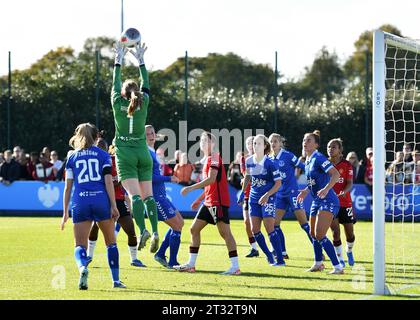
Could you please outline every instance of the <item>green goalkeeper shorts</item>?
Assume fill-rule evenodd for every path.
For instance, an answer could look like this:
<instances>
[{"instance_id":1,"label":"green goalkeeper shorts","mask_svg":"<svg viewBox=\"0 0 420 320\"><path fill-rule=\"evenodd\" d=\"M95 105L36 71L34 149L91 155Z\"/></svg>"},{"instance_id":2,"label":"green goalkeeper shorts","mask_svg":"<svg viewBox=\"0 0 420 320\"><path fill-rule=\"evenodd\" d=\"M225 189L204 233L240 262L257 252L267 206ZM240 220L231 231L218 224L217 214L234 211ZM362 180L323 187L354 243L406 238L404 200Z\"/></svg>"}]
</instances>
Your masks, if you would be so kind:
<instances>
[{"instance_id":1,"label":"green goalkeeper shorts","mask_svg":"<svg viewBox=\"0 0 420 320\"><path fill-rule=\"evenodd\" d=\"M119 181L123 181L132 178L138 179L140 181L152 181L152 172L153 164L151 156L148 148L146 143L139 146L133 147L115 147L116 155L116 164Z\"/></svg>"}]
</instances>

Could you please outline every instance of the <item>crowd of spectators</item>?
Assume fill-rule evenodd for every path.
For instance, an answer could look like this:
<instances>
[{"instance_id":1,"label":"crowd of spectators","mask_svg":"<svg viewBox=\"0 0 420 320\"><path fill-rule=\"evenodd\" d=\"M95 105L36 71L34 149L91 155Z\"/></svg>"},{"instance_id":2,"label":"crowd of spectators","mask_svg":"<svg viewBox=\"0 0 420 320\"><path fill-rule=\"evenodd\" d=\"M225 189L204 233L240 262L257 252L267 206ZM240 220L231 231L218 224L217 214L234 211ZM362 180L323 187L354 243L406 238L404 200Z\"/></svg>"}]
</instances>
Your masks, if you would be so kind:
<instances>
[{"instance_id":1,"label":"crowd of spectators","mask_svg":"<svg viewBox=\"0 0 420 320\"><path fill-rule=\"evenodd\" d=\"M4 185L9 185L15 181L23 180L24 181L30 180L47 182L50 181L62 180L62 176L58 175L59 171L63 169L64 162L60 160L57 151L50 151L49 147L44 147L41 152L35 152L25 153L25 150L19 146L15 146L13 150L6 150L2 153L0 153L0 182Z\"/></svg>"},{"instance_id":2,"label":"crowd of spectators","mask_svg":"<svg viewBox=\"0 0 420 320\"><path fill-rule=\"evenodd\" d=\"M60 160L59 155L56 150L50 151L49 147L45 147L39 152L26 153L20 146L16 146L11 150L6 150L0 154L0 182L5 185L9 185L15 181L23 180L54 181L63 181L65 160ZM411 184L420 185L420 151L412 148L410 144L404 144L403 150L395 152L395 158L386 169L386 182L396 184ZM161 171L163 175L168 176L174 175L179 179L179 183L183 185L190 185L199 182L203 179L202 172L203 164L199 161L193 164L188 161L187 153L176 149L173 159L166 161L163 148L158 148L156 152L161 164ZM353 182L357 184L366 184L370 191L372 191L373 179L373 149L369 146L365 151L365 157L360 161L355 151L349 152L345 158L353 165ZM234 161L228 166L227 177L230 184L237 189L240 189L243 176L241 172L241 160L244 156L244 152L237 152ZM295 174L299 184L306 184L306 179L304 172L296 167ZM305 157L302 153L299 160L305 163Z\"/></svg>"},{"instance_id":3,"label":"crowd of spectators","mask_svg":"<svg viewBox=\"0 0 420 320\"><path fill-rule=\"evenodd\" d=\"M202 172L203 164L199 161L193 164L188 161L188 155L180 150L176 150L174 154L174 158L168 161L165 161L164 149L158 148L156 151L157 156L161 164L161 171L162 175L168 176L175 175L179 180L179 184L187 186L202 181L203 177Z\"/></svg>"},{"instance_id":4,"label":"crowd of spectators","mask_svg":"<svg viewBox=\"0 0 420 320\"><path fill-rule=\"evenodd\" d=\"M395 152L395 156L393 161L389 165L386 170L386 180L388 183L399 184L411 184L420 185L420 151L416 149L414 151L410 144L404 144L402 151Z\"/></svg>"}]
</instances>

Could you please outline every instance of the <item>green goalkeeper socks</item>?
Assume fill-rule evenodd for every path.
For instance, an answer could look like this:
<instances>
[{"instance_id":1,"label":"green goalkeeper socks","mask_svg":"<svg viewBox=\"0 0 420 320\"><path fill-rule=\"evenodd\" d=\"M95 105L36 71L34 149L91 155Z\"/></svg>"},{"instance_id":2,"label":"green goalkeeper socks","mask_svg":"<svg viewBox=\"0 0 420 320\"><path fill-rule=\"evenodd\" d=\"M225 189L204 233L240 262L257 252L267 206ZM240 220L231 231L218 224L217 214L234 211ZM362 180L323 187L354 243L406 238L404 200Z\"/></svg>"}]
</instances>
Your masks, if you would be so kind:
<instances>
[{"instance_id":1,"label":"green goalkeeper socks","mask_svg":"<svg viewBox=\"0 0 420 320\"><path fill-rule=\"evenodd\" d=\"M157 208L156 203L153 197L149 197L144 200L144 202L149 220L150 220L152 228L152 231L157 233L158 231L158 219Z\"/></svg>"},{"instance_id":2,"label":"green goalkeeper socks","mask_svg":"<svg viewBox=\"0 0 420 320\"><path fill-rule=\"evenodd\" d=\"M144 204L139 195L136 195L132 197L132 213L135 221L140 230L140 234L142 234L145 229L145 213L144 215L145 208Z\"/></svg>"}]
</instances>

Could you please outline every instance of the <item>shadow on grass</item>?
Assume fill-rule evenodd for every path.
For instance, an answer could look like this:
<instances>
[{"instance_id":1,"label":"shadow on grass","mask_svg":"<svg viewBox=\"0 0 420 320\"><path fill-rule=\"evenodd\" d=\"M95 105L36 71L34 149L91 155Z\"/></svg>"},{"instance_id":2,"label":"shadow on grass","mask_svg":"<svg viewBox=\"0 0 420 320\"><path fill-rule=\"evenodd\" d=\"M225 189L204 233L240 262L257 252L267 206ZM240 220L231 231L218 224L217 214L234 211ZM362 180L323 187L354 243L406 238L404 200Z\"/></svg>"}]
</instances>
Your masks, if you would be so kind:
<instances>
[{"instance_id":1,"label":"shadow on grass","mask_svg":"<svg viewBox=\"0 0 420 320\"><path fill-rule=\"evenodd\" d=\"M406 295L402 294L393 294L388 297L404 298L405 299L420 300L420 294L408 294Z\"/></svg>"},{"instance_id":2,"label":"shadow on grass","mask_svg":"<svg viewBox=\"0 0 420 320\"><path fill-rule=\"evenodd\" d=\"M276 274L278 275L264 273L246 272L241 272L241 274L237 276L234 276L234 278L250 277L261 278L286 279L290 279L306 281L311 280L334 281L339 281L352 282L353 279L346 278L342 278L348 276L355 276L351 274L337 275L330 275L323 273L326 277L309 276L314 273L303 273L302 277L292 275L282 274ZM216 271L198 270L197 273L213 274L217 275L220 274L220 271L214 272ZM371 280L367 280L364 282L374 282Z\"/></svg>"},{"instance_id":3,"label":"shadow on grass","mask_svg":"<svg viewBox=\"0 0 420 320\"><path fill-rule=\"evenodd\" d=\"M333 293L344 294L365 295L370 293L368 292L353 291L337 290L328 289L308 288L286 287L278 287L262 286L256 285L258 286L252 286L251 289L266 289L277 290L298 291L304 291L320 293ZM234 285L237 287L248 287L245 285Z\"/></svg>"},{"instance_id":4,"label":"shadow on grass","mask_svg":"<svg viewBox=\"0 0 420 320\"><path fill-rule=\"evenodd\" d=\"M121 289L120 292L125 293L125 292L130 293L141 293L152 294L169 295L193 297L201 297L217 299L242 299L269 300L273 300L270 298L266 298L258 296L247 296L245 297L242 295L217 294L215 293L193 292L189 291L166 290L160 289L152 289L130 288L125 289ZM91 290L89 291L106 292L115 292L115 289L109 289L107 290L104 289L100 290ZM180 299L186 299L185 297Z\"/></svg>"}]
</instances>

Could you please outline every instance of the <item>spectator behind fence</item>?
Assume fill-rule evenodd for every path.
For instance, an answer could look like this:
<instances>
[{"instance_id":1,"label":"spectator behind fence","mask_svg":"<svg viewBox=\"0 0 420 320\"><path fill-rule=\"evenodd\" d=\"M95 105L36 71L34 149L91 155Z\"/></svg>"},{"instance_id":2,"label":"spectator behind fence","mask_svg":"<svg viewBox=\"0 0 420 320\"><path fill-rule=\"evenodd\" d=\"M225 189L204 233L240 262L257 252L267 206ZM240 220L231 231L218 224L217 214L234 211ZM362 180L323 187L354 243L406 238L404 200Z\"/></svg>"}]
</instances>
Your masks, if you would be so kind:
<instances>
[{"instance_id":1,"label":"spectator behind fence","mask_svg":"<svg viewBox=\"0 0 420 320\"><path fill-rule=\"evenodd\" d=\"M14 182L14 181L19 180L20 174L20 168L18 163L13 159L13 155L11 150L6 150L4 153L4 159L5 161L1 164L0 169L0 182L7 186Z\"/></svg>"},{"instance_id":2,"label":"spectator behind fence","mask_svg":"<svg viewBox=\"0 0 420 320\"><path fill-rule=\"evenodd\" d=\"M28 164L30 160L30 155L28 154L23 154L23 152L18 163L20 166L20 180L24 180L24 181L28 180L32 180L32 177L28 170Z\"/></svg>"},{"instance_id":3,"label":"spectator behind fence","mask_svg":"<svg viewBox=\"0 0 420 320\"><path fill-rule=\"evenodd\" d=\"M419 159L416 163L415 167L414 184L418 186L420 186L420 161Z\"/></svg>"},{"instance_id":4,"label":"spectator behind fence","mask_svg":"<svg viewBox=\"0 0 420 320\"><path fill-rule=\"evenodd\" d=\"M156 153L157 157L159 162L160 160L161 168L161 174L164 176L172 176L173 174L173 169L167 164L165 160L164 150L163 148L159 148L156 151Z\"/></svg>"},{"instance_id":5,"label":"spectator behind fence","mask_svg":"<svg viewBox=\"0 0 420 320\"><path fill-rule=\"evenodd\" d=\"M45 146L42 150L41 154L42 153L46 155L45 156L48 160L49 161L51 157L51 153L49 147Z\"/></svg>"},{"instance_id":6,"label":"spectator behind fence","mask_svg":"<svg viewBox=\"0 0 420 320\"><path fill-rule=\"evenodd\" d=\"M386 182L389 183L400 184L404 182L404 153L400 151L395 154L395 158L393 162L390 164L386 170Z\"/></svg>"},{"instance_id":7,"label":"spectator behind fence","mask_svg":"<svg viewBox=\"0 0 420 320\"><path fill-rule=\"evenodd\" d=\"M191 175L191 178L190 178L193 183L197 183L202 181L203 180L202 175L202 170L203 164L199 161L197 161L194 165L194 169Z\"/></svg>"},{"instance_id":8,"label":"spectator behind fence","mask_svg":"<svg viewBox=\"0 0 420 320\"><path fill-rule=\"evenodd\" d=\"M174 158L170 160L169 161L168 163L171 168L174 169L174 166L175 168L176 164L178 164L180 160L180 156L182 152L181 150L176 150L174 153Z\"/></svg>"},{"instance_id":9,"label":"spectator behind fence","mask_svg":"<svg viewBox=\"0 0 420 320\"><path fill-rule=\"evenodd\" d=\"M18 163L19 161L20 160L23 155L24 157L24 150L19 146L15 146L13 149L13 155L12 155L15 161L16 160Z\"/></svg>"},{"instance_id":10,"label":"spectator behind fence","mask_svg":"<svg viewBox=\"0 0 420 320\"><path fill-rule=\"evenodd\" d=\"M348 161L352 164L353 170L353 183L356 183L357 176L360 169L360 165L358 157L356 152L352 151L347 154L346 159Z\"/></svg>"},{"instance_id":11,"label":"spectator behind fence","mask_svg":"<svg viewBox=\"0 0 420 320\"><path fill-rule=\"evenodd\" d=\"M59 160L57 151L53 150L51 153L50 158L50 163L53 164L53 168L54 176L56 177L58 172L61 168L63 163L61 160Z\"/></svg>"},{"instance_id":12,"label":"spectator behind fence","mask_svg":"<svg viewBox=\"0 0 420 320\"><path fill-rule=\"evenodd\" d=\"M410 144L408 143L404 143L402 151L404 154L404 162L408 163L413 161L412 154L412 148Z\"/></svg>"},{"instance_id":13,"label":"spectator behind fence","mask_svg":"<svg viewBox=\"0 0 420 320\"><path fill-rule=\"evenodd\" d=\"M413 162L416 164L420 161L420 151L416 149L416 151L415 149L412 153Z\"/></svg>"},{"instance_id":14,"label":"spectator behind fence","mask_svg":"<svg viewBox=\"0 0 420 320\"><path fill-rule=\"evenodd\" d=\"M230 185L237 189L241 189L241 182L242 178L241 169L241 160L244 153L242 152L237 152L235 159L229 166L227 174L227 178Z\"/></svg>"},{"instance_id":15,"label":"spectator behind fence","mask_svg":"<svg viewBox=\"0 0 420 320\"><path fill-rule=\"evenodd\" d=\"M5 162L4 157L2 152L0 152L0 165Z\"/></svg>"},{"instance_id":16,"label":"spectator behind fence","mask_svg":"<svg viewBox=\"0 0 420 320\"><path fill-rule=\"evenodd\" d=\"M65 180L65 168L67 161L68 157L72 154L74 150L69 150L67 153L66 157L64 159L61 167L58 171L56 177L55 176L56 181L60 181Z\"/></svg>"},{"instance_id":17,"label":"spectator behind fence","mask_svg":"<svg viewBox=\"0 0 420 320\"><path fill-rule=\"evenodd\" d=\"M367 155L366 161L366 165L364 175L364 182L368 188L371 193L372 193L373 181L373 149L370 147L369 146L366 150L366 157Z\"/></svg>"},{"instance_id":18,"label":"spectator behind fence","mask_svg":"<svg viewBox=\"0 0 420 320\"><path fill-rule=\"evenodd\" d=\"M192 181L191 180L191 175L194 169L194 167L192 164L188 163L188 160L187 153L181 153L180 157L179 164L176 165L174 169L174 176L176 176L179 180L179 184L186 185L190 185Z\"/></svg>"},{"instance_id":19,"label":"spectator behind fence","mask_svg":"<svg viewBox=\"0 0 420 320\"><path fill-rule=\"evenodd\" d=\"M367 159L368 157L368 153L372 152L374 150L370 147L367 147L365 151L365 156L359 163L359 170L356 177L356 181L355 182L359 184L363 184L365 183L364 179L365 177L366 165L368 161Z\"/></svg>"},{"instance_id":20,"label":"spectator behind fence","mask_svg":"<svg viewBox=\"0 0 420 320\"><path fill-rule=\"evenodd\" d=\"M28 163L27 164L27 170L30 177L30 180L34 180L33 175L34 170L35 172L35 167L39 162L39 156L37 152L31 152L30 155L30 159Z\"/></svg>"},{"instance_id":21,"label":"spectator behind fence","mask_svg":"<svg viewBox=\"0 0 420 320\"><path fill-rule=\"evenodd\" d=\"M411 157L412 161L408 162L404 161L404 172L405 176L404 183L409 184L410 184L414 183L416 176L415 178L416 172L416 165L420 160L420 151L416 149L411 152ZM409 159L409 157L405 155L404 159Z\"/></svg>"},{"instance_id":22,"label":"spectator behind fence","mask_svg":"<svg viewBox=\"0 0 420 320\"><path fill-rule=\"evenodd\" d=\"M55 180L55 178L53 170L53 166L49 161L49 159L45 153L41 153L39 159L39 163L35 165L35 169L32 174L32 177L36 180L42 181L46 182Z\"/></svg>"}]
</instances>

